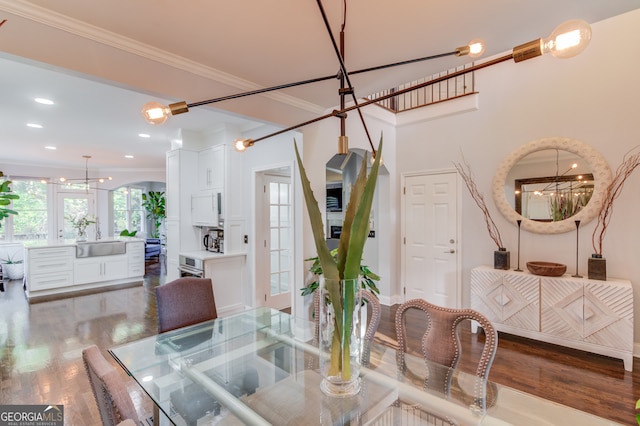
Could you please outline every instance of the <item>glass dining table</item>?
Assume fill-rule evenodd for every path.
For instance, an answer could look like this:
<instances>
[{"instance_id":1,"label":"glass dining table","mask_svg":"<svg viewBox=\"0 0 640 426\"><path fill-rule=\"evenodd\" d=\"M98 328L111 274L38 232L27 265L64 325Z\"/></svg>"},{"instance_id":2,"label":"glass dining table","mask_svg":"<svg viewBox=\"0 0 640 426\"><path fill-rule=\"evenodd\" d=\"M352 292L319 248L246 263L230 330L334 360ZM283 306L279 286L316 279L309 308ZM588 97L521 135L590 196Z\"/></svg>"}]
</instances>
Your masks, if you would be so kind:
<instances>
[{"instance_id":1,"label":"glass dining table","mask_svg":"<svg viewBox=\"0 0 640 426\"><path fill-rule=\"evenodd\" d=\"M161 425L394 425L552 425L557 424L612 425L616 423L497 384L480 380L474 375L425 361L421 357L398 353L394 347L375 342L371 346L369 364L361 369L361 389L357 396L342 398L327 396L320 389L321 378L318 367L318 349L313 343L314 323L270 308L259 308L149 337L112 348L108 351L122 367L144 390L155 403L154 422Z\"/></svg>"}]
</instances>

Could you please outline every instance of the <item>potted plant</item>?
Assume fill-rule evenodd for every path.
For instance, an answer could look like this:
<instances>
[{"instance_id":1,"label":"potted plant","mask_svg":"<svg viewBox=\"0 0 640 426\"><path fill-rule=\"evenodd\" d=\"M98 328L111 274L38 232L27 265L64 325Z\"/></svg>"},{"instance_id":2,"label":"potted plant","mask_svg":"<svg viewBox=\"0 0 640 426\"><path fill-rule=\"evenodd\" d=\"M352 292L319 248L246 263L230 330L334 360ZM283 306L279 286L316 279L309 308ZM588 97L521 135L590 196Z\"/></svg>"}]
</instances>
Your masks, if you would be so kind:
<instances>
[{"instance_id":1,"label":"potted plant","mask_svg":"<svg viewBox=\"0 0 640 426\"><path fill-rule=\"evenodd\" d=\"M147 212L147 219L154 221L154 228L150 235L153 238L160 238L160 228L165 217L166 217L165 204L165 192L150 191L147 193L142 193L142 205Z\"/></svg>"},{"instance_id":2,"label":"potted plant","mask_svg":"<svg viewBox=\"0 0 640 426\"><path fill-rule=\"evenodd\" d=\"M0 183L0 228L2 224L2 220L10 215L16 215L19 213L17 211L7 208L12 202L12 200L19 199L19 195L12 193L10 186L12 182L10 180L6 180ZM0 178L4 177L3 171L0 171Z\"/></svg>"},{"instance_id":3,"label":"potted plant","mask_svg":"<svg viewBox=\"0 0 640 426\"><path fill-rule=\"evenodd\" d=\"M305 259L305 261L314 261L309 270L314 276L314 280L301 289L301 295L305 296L313 294L320 286L320 278L323 274L321 265L318 257L311 258ZM368 289L378 296L380 292L375 282L380 280L379 276L370 270L368 266L360 264L360 275L362 278L362 288ZM337 248L332 250L331 249L331 254L337 262Z\"/></svg>"},{"instance_id":4,"label":"potted plant","mask_svg":"<svg viewBox=\"0 0 640 426\"><path fill-rule=\"evenodd\" d=\"M17 259L18 254L17 251L14 255L9 255L5 258L0 259L0 264L2 264L2 270L5 277L11 280L22 279L24 275L23 259Z\"/></svg>"}]
</instances>

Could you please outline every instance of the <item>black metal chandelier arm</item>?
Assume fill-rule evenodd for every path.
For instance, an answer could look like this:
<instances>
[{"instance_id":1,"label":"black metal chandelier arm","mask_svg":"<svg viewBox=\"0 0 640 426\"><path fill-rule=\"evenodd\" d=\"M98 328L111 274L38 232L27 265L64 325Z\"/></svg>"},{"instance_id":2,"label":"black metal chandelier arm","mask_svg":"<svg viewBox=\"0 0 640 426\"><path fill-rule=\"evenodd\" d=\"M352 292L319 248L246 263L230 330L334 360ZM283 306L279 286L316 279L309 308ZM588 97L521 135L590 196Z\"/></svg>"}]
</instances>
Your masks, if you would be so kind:
<instances>
[{"instance_id":1,"label":"black metal chandelier arm","mask_svg":"<svg viewBox=\"0 0 640 426\"><path fill-rule=\"evenodd\" d=\"M435 84L439 83L448 79L457 77L467 73L476 71L514 58L512 53L495 59L461 70L419 84L368 100L360 104L337 110L332 111L332 112L308 121L300 123L253 140L254 143L263 140L276 136L325 119L331 117L340 117L353 110L358 109L388 99L392 97L401 95Z\"/></svg>"},{"instance_id":2,"label":"black metal chandelier arm","mask_svg":"<svg viewBox=\"0 0 640 426\"><path fill-rule=\"evenodd\" d=\"M318 122L330 117L340 117L340 111L334 110L332 112L298 124L289 127L252 140L250 140L254 143L297 129L304 126Z\"/></svg>"},{"instance_id":3,"label":"black metal chandelier arm","mask_svg":"<svg viewBox=\"0 0 640 426\"><path fill-rule=\"evenodd\" d=\"M225 96L187 104L187 107L195 107L223 101L233 99L254 95L287 88L294 87L311 83L319 82L337 78L339 77L336 74L332 75L294 82L279 85L235 94Z\"/></svg>"},{"instance_id":4,"label":"black metal chandelier arm","mask_svg":"<svg viewBox=\"0 0 640 426\"><path fill-rule=\"evenodd\" d=\"M410 64L440 58L457 55L458 53L456 50L451 52L443 53L424 57L392 63L384 65L376 66L353 71L349 73L351 75L384 69L392 67Z\"/></svg>"},{"instance_id":5,"label":"black metal chandelier arm","mask_svg":"<svg viewBox=\"0 0 640 426\"><path fill-rule=\"evenodd\" d=\"M349 75L347 71L341 54L335 39L331 30L331 28L323 6L321 0L316 0L326 28L330 38L340 65L340 69L343 77L344 77L356 108L358 109L360 119L363 126L373 153L375 155L376 151L370 136L364 117L360 111L359 104L354 92L353 86L349 78Z\"/></svg>"},{"instance_id":6,"label":"black metal chandelier arm","mask_svg":"<svg viewBox=\"0 0 640 426\"><path fill-rule=\"evenodd\" d=\"M225 96L196 102L186 104L190 108L248 96L294 87L302 85L336 79L340 78L341 72L321 77L283 84ZM450 52L418 58L377 66L350 71L348 75L355 75L368 72L414 63L455 55L457 51Z\"/></svg>"},{"instance_id":7,"label":"black metal chandelier arm","mask_svg":"<svg viewBox=\"0 0 640 426\"><path fill-rule=\"evenodd\" d=\"M401 95L453 78L491 66L514 58L512 53L465 69L464 69L442 76L433 79L419 84L368 100L358 105L351 106L338 111L333 112L337 114L343 114L353 110L373 104L388 99L392 97Z\"/></svg>"}]
</instances>

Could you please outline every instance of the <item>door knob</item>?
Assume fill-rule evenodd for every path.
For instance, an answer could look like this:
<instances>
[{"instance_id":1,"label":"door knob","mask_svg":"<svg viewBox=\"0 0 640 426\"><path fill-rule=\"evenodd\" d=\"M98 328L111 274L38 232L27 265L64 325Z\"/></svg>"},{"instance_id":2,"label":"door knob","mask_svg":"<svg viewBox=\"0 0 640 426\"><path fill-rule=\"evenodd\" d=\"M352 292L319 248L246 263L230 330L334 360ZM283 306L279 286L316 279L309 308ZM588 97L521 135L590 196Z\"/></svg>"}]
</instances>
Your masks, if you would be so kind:
<instances>
[{"instance_id":1,"label":"door knob","mask_svg":"<svg viewBox=\"0 0 640 426\"><path fill-rule=\"evenodd\" d=\"M452 254L455 253L455 249L451 249L447 251L444 251L444 253L448 253Z\"/></svg>"}]
</instances>

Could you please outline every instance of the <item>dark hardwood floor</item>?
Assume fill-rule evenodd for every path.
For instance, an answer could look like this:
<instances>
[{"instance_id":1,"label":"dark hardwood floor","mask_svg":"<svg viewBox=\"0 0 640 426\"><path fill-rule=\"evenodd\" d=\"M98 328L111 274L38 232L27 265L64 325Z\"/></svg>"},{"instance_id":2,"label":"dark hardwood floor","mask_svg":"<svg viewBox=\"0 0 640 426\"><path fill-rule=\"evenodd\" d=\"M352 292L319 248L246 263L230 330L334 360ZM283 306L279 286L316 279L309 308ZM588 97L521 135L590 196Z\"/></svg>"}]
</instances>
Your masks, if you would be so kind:
<instances>
[{"instance_id":1,"label":"dark hardwood floor","mask_svg":"<svg viewBox=\"0 0 640 426\"><path fill-rule=\"evenodd\" d=\"M156 321L154 287L165 281L159 263L148 263L146 276L142 285L91 294L87 294L30 304L26 301L20 281L10 281L5 286L7 291L0 293L0 404L64 404L66 425L97 426L101 423L81 359L81 350L91 344L96 344L115 367L120 369L106 352L108 348L156 333ZM635 425L635 400L640 397L640 361L634 359L634 373L625 372L622 361L502 334L499 338L499 347L490 375L492 381L518 389L628 425ZM383 307L383 316L379 329L383 339L392 343L395 338L393 322L396 307ZM463 353L476 354L484 337L463 333ZM410 337L415 341L419 340L421 320L411 321ZM148 402L137 392L136 401L145 411L149 410ZM460 361L464 368L472 364L472 358Z\"/></svg>"}]
</instances>

